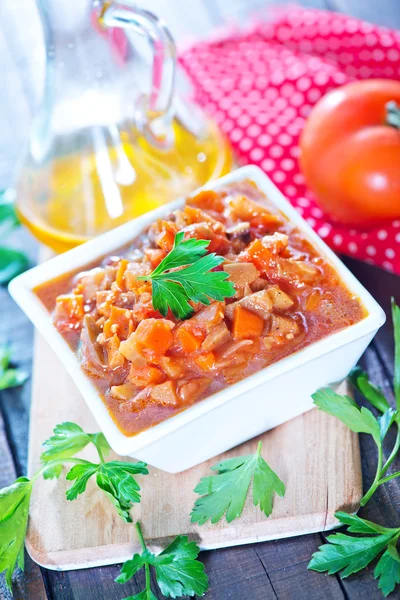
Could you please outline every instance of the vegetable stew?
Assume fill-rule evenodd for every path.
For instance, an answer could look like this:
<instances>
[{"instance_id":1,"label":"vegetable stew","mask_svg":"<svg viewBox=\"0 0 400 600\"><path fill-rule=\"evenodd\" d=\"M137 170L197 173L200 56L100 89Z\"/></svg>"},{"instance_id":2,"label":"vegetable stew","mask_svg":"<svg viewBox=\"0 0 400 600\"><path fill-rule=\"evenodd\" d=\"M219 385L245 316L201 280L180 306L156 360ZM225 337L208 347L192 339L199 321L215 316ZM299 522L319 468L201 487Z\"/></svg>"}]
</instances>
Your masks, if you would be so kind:
<instances>
[{"instance_id":1,"label":"vegetable stew","mask_svg":"<svg viewBox=\"0 0 400 600\"><path fill-rule=\"evenodd\" d=\"M351 294L334 270L296 227L274 208L250 180L215 191L204 191L187 200L183 208L154 223L129 246L78 273L70 273L37 287L35 292L53 315L54 324L76 353L82 367L97 387L115 422L126 435L133 435L154 425L216 392L334 332L360 321L366 313L358 298ZM170 307L162 314L154 306L154 284L151 275L176 246L178 239L208 240L203 253L211 258L215 252L218 265L197 279L197 292L191 282L184 287L189 299L189 318L179 319ZM224 300L209 300L220 296L205 281L211 281L210 274L222 271L225 287ZM171 264L169 276L179 273L182 280L185 266L184 244L180 248L181 262ZM206 295L202 303L195 299Z\"/></svg>"}]
</instances>

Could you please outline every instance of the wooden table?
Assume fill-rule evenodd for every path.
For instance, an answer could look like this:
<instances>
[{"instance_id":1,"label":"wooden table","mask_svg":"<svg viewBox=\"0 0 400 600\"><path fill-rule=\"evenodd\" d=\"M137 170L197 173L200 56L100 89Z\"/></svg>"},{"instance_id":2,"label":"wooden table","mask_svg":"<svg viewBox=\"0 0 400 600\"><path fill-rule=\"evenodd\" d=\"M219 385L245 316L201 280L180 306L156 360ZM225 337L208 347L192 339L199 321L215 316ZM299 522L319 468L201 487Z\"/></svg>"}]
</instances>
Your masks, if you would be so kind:
<instances>
[{"instance_id":1,"label":"wooden table","mask_svg":"<svg viewBox=\"0 0 400 600\"><path fill-rule=\"evenodd\" d=\"M339 577L321 575L306 569L312 554L324 540L324 534L314 534L308 536L215 551L203 552L201 556L210 580L210 588L206 598L210 600L263 600L276 599L289 600L354 599L373 600L380 597L371 568L342 582ZM119 566L107 567L62 573L41 569L27 557L25 574L17 574L13 596L18 599L41 600L48 598L52 600L117 600L140 591L144 584L144 574L140 574L122 588L113 582L119 571ZM17 475L25 474L26 469L30 391L30 381L22 389L8 390L0 393L0 487L10 484ZM17 365L30 372L32 363L32 327L23 314L14 304L4 289L0 289L0 344L10 343ZM375 383L381 386L392 401L393 355L392 329L390 317L364 355L361 361ZM379 4L372 0L304 0L303 4L339 10L388 25L400 27L400 11L399 0L383 0ZM347 265L384 308L389 316L391 295L400 303L400 278L371 266L349 259L344 259ZM389 527L399 526L400 502L400 480L396 479L379 489L366 508L360 512L361 516ZM373 441L368 436L360 435L365 488L371 484L375 468L376 453ZM229 2L203 0L209 18L216 25L228 11L228 3L239 15L245 3L237 0ZM17 243L29 249L31 256L35 256L36 246L22 230L17 236ZM0 599L11 599L0 576ZM165 6L165 2L154 0L154 4ZM261 6L263 2L252 0L252 4ZM397 471L400 467L399 459L394 466Z\"/></svg>"}]
</instances>

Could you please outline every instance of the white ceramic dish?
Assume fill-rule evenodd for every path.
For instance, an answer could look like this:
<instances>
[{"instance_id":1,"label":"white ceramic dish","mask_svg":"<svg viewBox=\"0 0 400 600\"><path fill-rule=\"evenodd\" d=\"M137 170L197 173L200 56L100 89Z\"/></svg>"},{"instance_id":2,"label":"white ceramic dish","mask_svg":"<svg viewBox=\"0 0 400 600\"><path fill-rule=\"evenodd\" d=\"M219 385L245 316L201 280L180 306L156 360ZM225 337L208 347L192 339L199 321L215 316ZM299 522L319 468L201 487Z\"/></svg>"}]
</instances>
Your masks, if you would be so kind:
<instances>
[{"instance_id":1,"label":"white ceramic dish","mask_svg":"<svg viewBox=\"0 0 400 600\"><path fill-rule=\"evenodd\" d=\"M368 316L361 321L341 331L337 332L225 389L209 397L163 422L133 437L128 437L121 433L110 416L96 389L80 367L74 353L52 324L47 311L33 291L35 287L64 273L76 270L128 243L153 221L181 206L185 200L178 200L144 215L101 236L32 269L14 279L9 286L10 293L57 354L72 377L113 449L120 455L127 455L171 473L180 472L231 448L312 408L311 394L319 387L341 382L356 363L378 329L385 322L385 314L373 298L302 218L261 170L254 166L246 166L207 186L214 189L246 179L251 179L276 207L282 211L306 236L335 269L349 289L360 298L368 312Z\"/></svg>"}]
</instances>

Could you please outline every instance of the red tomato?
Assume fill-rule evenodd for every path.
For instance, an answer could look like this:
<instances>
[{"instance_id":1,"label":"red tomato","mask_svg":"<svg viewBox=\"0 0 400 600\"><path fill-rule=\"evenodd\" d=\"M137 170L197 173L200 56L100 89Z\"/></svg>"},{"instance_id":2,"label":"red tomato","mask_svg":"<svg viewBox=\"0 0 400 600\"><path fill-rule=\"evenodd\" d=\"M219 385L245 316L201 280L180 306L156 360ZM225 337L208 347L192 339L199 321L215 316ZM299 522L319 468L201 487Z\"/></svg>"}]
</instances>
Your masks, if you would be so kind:
<instances>
[{"instance_id":1,"label":"red tomato","mask_svg":"<svg viewBox=\"0 0 400 600\"><path fill-rule=\"evenodd\" d=\"M308 185L315 194L320 205L332 219L344 224L370 226L392 219L400 217L400 81L375 79L353 82L331 91L316 104L304 128L300 141L300 164ZM386 107L388 102L392 102L391 119L392 125L387 124L388 111Z\"/></svg>"}]
</instances>

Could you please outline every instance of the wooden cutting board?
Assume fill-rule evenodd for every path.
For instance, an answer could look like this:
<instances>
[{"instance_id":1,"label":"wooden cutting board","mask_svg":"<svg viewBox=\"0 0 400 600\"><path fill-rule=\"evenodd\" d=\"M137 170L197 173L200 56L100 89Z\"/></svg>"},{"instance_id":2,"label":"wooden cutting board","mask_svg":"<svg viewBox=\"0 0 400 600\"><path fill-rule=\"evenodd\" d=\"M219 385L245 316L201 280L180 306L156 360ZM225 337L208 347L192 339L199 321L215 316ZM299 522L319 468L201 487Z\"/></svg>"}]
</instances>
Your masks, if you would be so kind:
<instances>
[{"instance_id":1,"label":"wooden cutting board","mask_svg":"<svg viewBox=\"0 0 400 600\"><path fill-rule=\"evenodd\" d=\"M209 467L222 458L254 452L259 438L246 443L217 458L179 474L171 475L150 467L150 474L139 478L142 489L142 502L133 509L133 519L140 519L145 536L153 550L158 550L177 534L189 534L204 550L292 536L330 529L336 526L334 512L339 509L355 510L361 497L362 484L358 438L336 419L315 409L263 435L263 455L287 486L284 499L276 497L272 514L268 519L248 501L241 518L228 525L224 520L215 525L206 524L200 527L190 523L189 514L197 496L192 491L201 477L211 474ZM65 490L71 485L62 477L59 481L38 479L32 497L27 544L28 552L37 563L50 569L69 570L116 563L126 560L139 548L133 525L122 522L114 508L93 482L89 482L86 493L73 502L65 501ZM38 468L42 442L51 435L54 426L63 421L73 421L89 432L97 431L98 427L73 382L46 342L36 335L30 434L29 472L33 473ZM82 457L95 460L95 453L84 451ZM291 399L278 398L279 403Z\"/></svg>"}]
</instances>

